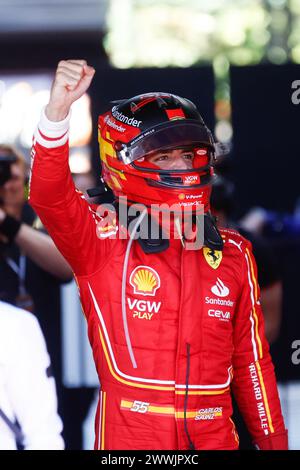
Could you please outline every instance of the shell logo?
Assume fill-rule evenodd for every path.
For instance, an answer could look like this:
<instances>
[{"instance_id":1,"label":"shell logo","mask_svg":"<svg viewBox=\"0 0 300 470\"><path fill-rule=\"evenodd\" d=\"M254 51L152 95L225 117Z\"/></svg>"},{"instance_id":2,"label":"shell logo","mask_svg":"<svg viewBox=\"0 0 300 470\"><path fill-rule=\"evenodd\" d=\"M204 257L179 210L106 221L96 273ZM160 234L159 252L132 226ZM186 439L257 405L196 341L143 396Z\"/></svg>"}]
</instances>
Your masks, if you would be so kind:
<instances>
[{"instance_id":1,"label":"shell logo","mask_svg":"<svg viewBox=\"0 0 300 470\"><path fill-rule=\"evenodd\" d=\"M147 296L155 296L156 292L160 287L160 278L158 274L154 269L147 266L140 265L133 270L130 276L129 282L133 288L135 294Z\"/></svg>"}]
</instances>

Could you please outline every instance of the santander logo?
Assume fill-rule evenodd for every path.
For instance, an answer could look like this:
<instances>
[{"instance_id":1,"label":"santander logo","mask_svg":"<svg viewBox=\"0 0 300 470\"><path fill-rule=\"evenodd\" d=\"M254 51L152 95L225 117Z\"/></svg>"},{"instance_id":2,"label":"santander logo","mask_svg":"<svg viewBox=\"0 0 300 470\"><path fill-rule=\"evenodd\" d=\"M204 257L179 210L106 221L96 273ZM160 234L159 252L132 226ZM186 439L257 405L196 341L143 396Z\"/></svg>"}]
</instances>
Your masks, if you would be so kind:
<instances>
[{"instance_id":1,"label":"santander logo","mask_svg":"<svg viewBox=\"0 0 300 470\"><path fill-rule=\"evenodd\" d=\"M228 287L222 282L220 278L217 278L217 281L215 285L211 288L211 292L215 295L221 297L226 297L229 295L230 291Z\"/></svg>"}]
</instances>

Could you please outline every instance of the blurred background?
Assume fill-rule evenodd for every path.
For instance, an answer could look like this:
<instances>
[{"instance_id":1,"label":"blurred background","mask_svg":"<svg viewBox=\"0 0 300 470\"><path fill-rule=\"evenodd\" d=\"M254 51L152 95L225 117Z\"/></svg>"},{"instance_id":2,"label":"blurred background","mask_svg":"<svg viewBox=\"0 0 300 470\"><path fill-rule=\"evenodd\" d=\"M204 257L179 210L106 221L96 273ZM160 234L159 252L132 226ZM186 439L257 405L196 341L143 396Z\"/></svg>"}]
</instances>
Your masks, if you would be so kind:
<instances>
[{"instance_id":1,"label":"blurred background","mask_svg":"<svg viewBox=\"0 0 300 470\"><path fill-rule=\"evenodd\" d=\"M298 295L300 256L300 188L299 183L300 161L300 0L119 0L0 0L0 144L13 144L24 153L28 163L33 133L43 106L47 103L52 79L58 60L84 57L97 71L90 91L73 106L70 141L71 145L70 164L77 186L83 190L96 185L100 174L96 124L98 115L109 107L110 100L123 98L150 91L166 91L184 96L194 101L218 140L227 143L231 147L230 155L218 165L217 171L220 177L213 202L217 213L226 216L225 224L239 227L253 237L266 303L268 333L280 388L283 409L290 436L290 448L300 449L300 355L297 350L300 346L300 311ZM86 335L86 326L79 304L75 285L71 282L59 288L56 294L59 298L53 315L35 312L41 323L52 359L59 392L60 413L65 425L64 435L67 449L91 448L93 444L94 397L97 392L97 380ZM241 442L245 449L249 445L246 438Z\"/></svg>"}]
</instances>

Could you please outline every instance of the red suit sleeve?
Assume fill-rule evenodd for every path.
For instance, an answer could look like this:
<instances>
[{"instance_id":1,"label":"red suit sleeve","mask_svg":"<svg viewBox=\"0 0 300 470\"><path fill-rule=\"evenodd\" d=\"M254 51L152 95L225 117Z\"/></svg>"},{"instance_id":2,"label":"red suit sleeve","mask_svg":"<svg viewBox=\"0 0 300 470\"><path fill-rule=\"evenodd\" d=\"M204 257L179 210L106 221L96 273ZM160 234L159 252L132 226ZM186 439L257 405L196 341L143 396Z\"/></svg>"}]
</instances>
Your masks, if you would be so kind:
<instances>
[{"instance_id":1,"label":"red suit sleeve","mask_svg":"<svg viewBox=\"0 0 300 470\"><path fill-rule=\"evenodd\" d=\"M68 161L69 156L68 135L68 123L59 126L60 123L51 123L44 115L35 135L32 151L32 164L29 201L41 220L60 251L69 263L76 275L90 274L97 270L99 262L100 248L103 256L105 248L105 241L99 240L97 236L96 225L97 220L94 212L79 191L75 188L70 171Z\"/></svg>"},{"instance_id":2,"label":"red suit sleeve","mask_svg":"<svg viewBox=\"0 0 300 470\"><path fill-rule=\"evenodd\" d=\"M255 260L252 253L251 244L247 241L246 248L242 253L243 277L242 289L234 321L234 344L233 367L234 376L232 386L234 394L249 431L257 448L264 450L286 450L288 446L287 433L282 416L273 363L269 351L269 346L265 337L263 315L259 299L260 292L257 280L257 269Z\"/></svg>"}]
</instances>

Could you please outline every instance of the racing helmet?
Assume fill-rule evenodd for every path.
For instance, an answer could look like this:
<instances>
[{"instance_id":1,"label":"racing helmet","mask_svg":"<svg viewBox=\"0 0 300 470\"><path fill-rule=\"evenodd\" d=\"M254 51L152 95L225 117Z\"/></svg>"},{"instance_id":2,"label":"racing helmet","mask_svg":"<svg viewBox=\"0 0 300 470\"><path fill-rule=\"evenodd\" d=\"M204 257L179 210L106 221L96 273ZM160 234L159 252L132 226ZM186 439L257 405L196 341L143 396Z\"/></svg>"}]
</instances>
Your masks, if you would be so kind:
<instances>
[{"instance_id":1,"label":"racing helmet","mask_svg":"<svg viewBox=\"0 0 300 470\"><path fill-rule=\"evenodd\" d=\"M209 202L212 180L214 176L213 164L216 158L216 147L211 133L205 124L195 105L190 100L172 94L160 92L153 92L136 96L132 98L113 102L113 106L111 110L99 116L98 127L98 135L103 179L113 192L116 198L127 197L128 203L141 203L149 207L153 204L177 205L193 209L203 204L205 213L209 210ZM191 152L193 156L190 168L182 169L163 169L147 158L157 152L171 151L175 149L182 149Z\"/></svg>"}]
</instances>

